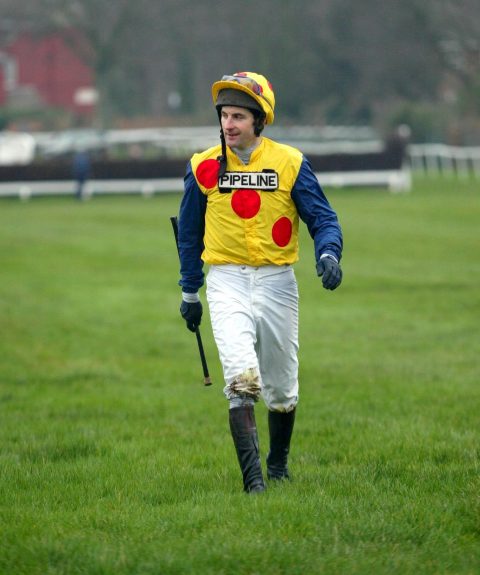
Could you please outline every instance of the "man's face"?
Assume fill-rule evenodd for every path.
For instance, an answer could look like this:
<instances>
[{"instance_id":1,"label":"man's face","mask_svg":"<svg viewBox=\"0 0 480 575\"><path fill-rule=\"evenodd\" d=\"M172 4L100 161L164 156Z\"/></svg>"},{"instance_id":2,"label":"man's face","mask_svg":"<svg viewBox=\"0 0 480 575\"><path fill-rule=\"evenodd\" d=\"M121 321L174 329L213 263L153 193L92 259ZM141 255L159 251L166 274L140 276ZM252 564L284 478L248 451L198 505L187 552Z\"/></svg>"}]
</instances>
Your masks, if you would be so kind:
<instances>
[{"instance_id":1,"label":"man's face","mask_svg":"<svg viewBox=\"0 0 480 575\"><path fill-rule=\"evenodd\" d=\"M249 109L233 106L223 106L221 110L221 125L225 136L226 144L230 147L234 147L240 149L246 149L254 145L257 140L257 137L254 132L254 115Z\"/></svg>"}]
</instances>

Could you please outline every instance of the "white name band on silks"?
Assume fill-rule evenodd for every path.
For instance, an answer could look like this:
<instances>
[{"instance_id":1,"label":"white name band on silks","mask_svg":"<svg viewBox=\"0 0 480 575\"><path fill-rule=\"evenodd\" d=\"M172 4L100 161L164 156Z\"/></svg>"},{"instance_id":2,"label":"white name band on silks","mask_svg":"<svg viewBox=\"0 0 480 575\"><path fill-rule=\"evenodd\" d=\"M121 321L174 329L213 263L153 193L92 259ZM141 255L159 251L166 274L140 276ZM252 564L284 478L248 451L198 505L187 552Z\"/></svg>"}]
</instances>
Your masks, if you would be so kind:
<instances>
[{"instance_id":1,"label":"white name band on silks","mask_svg":"<svg viewBox=\"0 0 480 575\"><path fill-rule=\"evenodd\" d=\"M218 183L220 188L241 189L255 189L260 190L273 191L278 188L278 174L273 171L263 172L227 172L219 178Z\"/></svg>"}]
</instances>

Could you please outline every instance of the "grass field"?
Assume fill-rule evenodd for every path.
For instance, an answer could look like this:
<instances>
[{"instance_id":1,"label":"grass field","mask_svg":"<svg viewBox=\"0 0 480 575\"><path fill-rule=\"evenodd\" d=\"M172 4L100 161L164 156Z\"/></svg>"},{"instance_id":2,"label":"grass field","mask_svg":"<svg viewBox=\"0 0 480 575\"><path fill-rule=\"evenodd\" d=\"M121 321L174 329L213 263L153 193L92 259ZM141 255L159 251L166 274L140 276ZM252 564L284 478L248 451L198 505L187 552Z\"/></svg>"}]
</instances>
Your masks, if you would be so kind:
<instances>
[{"instance_id":1,"label":"grass field","mask_svg":"<svg viewBox=\"0 0 480 575\"><path fill-rule=\"evenodd\" d=\"M204 389L195 340L180 319L177 256L168 216L177 212L180 196L175 194L146 199L138 197L99 197L79 205L69 198L35 199L25 204L13 199L0 202L1 281L0 286L0 569L1 575L88 574L122 575L179 574L476 574L480 572L480 187L478 182L417 178L411 194L393 195L381 190L326 190L345 232L344 283L335 293L325 291L315 276L312 245L303 226L300 262L295 266L301 294L300 400L291 456L292 483L271 486L262 496L245 496L228 426L227 403L223 397L221 372L207 317L202 332L214 386ZM267 448L266 409L259 403L257 413L263 458Z\"/></svg>"}]
</instances>

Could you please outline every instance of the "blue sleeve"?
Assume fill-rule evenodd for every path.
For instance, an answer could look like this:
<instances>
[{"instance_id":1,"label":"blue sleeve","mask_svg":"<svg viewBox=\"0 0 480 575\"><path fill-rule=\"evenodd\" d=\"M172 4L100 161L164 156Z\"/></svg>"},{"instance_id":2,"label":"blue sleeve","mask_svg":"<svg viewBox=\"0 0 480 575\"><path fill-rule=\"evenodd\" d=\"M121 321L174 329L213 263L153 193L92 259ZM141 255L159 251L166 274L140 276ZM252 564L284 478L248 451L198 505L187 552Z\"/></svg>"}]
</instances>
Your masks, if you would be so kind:
<instances>
[{"instance_id":1,"label":"blue sleeve","mask_svg":"<svg viewBox=\"0 0 480 575\"><path fill-rule=\"evenodd\" d=\"M330 205L307 159L304 157L294 186L292 190L291 195L301 219L306 224L310 234L314 241L316 262L318 262L321 255L326 253L335 256L339 262L342 256L343 242L342 231L336 214Z\"/></svg>"},{"instance_id":2,"label":"blue sleeve","mask_svg":"<svg viewBox=\"0 0 480 575\"><path fill-rule=\"evenodd\" d=\"M205 216L207 200L206 196L202 193L196 181L189 162L184 180L184 193L180 207L178 226L178 238L180 262L180 271L181 277L179 284L184 292L195 293L204 284L203 262L201 257L204 247Z\"/></svg>"}]
</instances>

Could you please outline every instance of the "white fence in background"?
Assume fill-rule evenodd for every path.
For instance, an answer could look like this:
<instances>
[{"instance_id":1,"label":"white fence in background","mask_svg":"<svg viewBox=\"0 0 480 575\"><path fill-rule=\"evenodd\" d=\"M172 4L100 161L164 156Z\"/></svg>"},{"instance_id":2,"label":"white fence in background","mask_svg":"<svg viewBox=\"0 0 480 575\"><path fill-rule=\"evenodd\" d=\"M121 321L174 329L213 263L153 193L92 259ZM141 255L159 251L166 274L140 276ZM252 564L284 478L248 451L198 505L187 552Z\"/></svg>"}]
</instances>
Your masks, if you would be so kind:
<instances>
[{"instance_id":1,"label":"white fence in background","mask_svg":"<svg viewBox=\"0 0 480 575\"><path fill-rule=\"evenodd\" d=\"M449 146L442 144L415 144L409 146L408 153L411 169L414 171L420 171L426 173L452 175L460 177L480 177L480 147L465 147Z\"/></svg>"},{"instance_id":2,"label":"white fence in background","mask_svg":"<svg viewBox=\"0 0 480 575\"><path fill-rule=\"evenodd\" d=\"M393 193L409 191L411 187L411 174L409 169L396 170L316 173L317 178L323 188L362 187L379 187L386 188ZM175 192L182 192L184 183L183 178L165 178L144 180L135 179L109 180L89 180L85 185L83 193L85 197L108 194L140 194L147 197L160 193ZM16 197L25 201L35 196L74 195L76 186L74 180L62 180L64 181L12 182L0 183L0 197Z\"/></svg>"},{"instance_id":3,"label":"white fence in background","mask_svg":"<svg viewBox=\"0 0 480 575\"><path fill-rule=\"evenodd\" d=\"M384 187L394 193L411 190L412 174L416 172L434 175L470 178L480 178L480 147L459 147L440 144L413 144L408 147L408 154L404 168L397 170L392 170L322 173L315 173L322 186L336 188L358 186ZM183 190L183 178L166 178L147 180L90 180L85 187L85 196L109 194L140 194L147 197L155 194L167 192L179 192ZM16 197L26 200L34 196L59 195L74 195L75 183L72 179L63 181L48 181L0 182L0 197ZM334 152L347 151L351 152L356 143L358 152L365 151L365 146L375 148L378 144L366 141L353 143L337 142L333 143ZM322 152L326 153L327 144L312 143L312 146L322 146Z\"/></svg>"},{"instance_id":4,"label":"white fence in background","mask_svg":"<svg viewBox=\"0 0 480 575\"><path fill-rule=\"evenodd\" d=\"M183 178L163 178L146 180L132 179L110 180L90 180L84 185L83 192L85 198L91 197L95 195L114 194L140 194L147 197L160 193L183 191ZM0 183L0 197L17 197L22 200L28 200L34 196L75 195L76 185L75 180L60 180L58 181L24 181Z\"/></svg>"},{"instance_id":5,"label":"white fence in background","mask_svg":"<svg viewBox=\"0 0 480 575\"><path fill-rule=\"evenodd\" d=\"M104 150L125 146L128 153L134 151L141 156L144 149L154 149L163 157L189 156L195 152L219 143L219 126L200 126L196 127L175 127L104 131L88 130L35 133L35 149L38 156L44 158L54 158L64 154L72 153L77 149ZM288 143L302 150L307 155L380 153L384 148L384 144L370 127L329 126L325 127L292 126L288 127L267 127L267 135L278 141ZM403 169L393 170L317 173L317 178L323 187L334 187L371 186L387 188L393 192L409 190L412 185L408 163ZM85 187L85 195L90 196L106 194L140 194L147 196L164 192L178 192L183 190L183 178L136 180L90 180ZM73 180L58 181L36 181L0 182L0 197L17 197L26 200L33 196L54 195L74 195L75 184Z\"/></svg>"}]
</instances>

